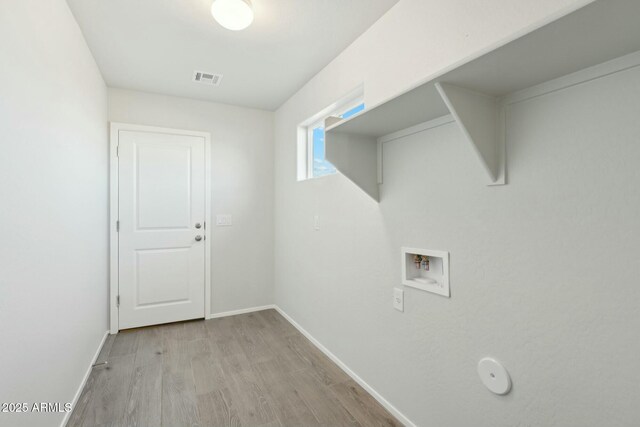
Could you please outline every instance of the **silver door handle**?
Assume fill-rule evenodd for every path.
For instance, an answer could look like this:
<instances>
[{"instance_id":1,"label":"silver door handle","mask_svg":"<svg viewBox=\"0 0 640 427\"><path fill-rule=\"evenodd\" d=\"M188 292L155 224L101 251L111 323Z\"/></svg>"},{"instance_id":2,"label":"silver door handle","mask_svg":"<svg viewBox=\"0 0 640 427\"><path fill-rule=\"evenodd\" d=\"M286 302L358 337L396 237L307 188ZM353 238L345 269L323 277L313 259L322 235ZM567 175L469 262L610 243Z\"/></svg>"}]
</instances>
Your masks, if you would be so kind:
<instances>
[{"instance_id":1,"label":"silver door handle","mask_svg":"<svg viewBox=\"0 0 640 427\"><path fill-rule=\"evenodd\" d=\"M202 225L200 224L202 223L196 223L195 226L196 229L200 229Z\"/></svg>"},{"instance_id":2,"label":"silver door handle","mask_svg":"<svg viewBox=\"0 0 640 427\"><path fill-rule=\"evenodd\" d=\"M202 236L198 235L195 237L196 242L197 241L201 241L202 240Z\"/></svg>"}]
</instances>

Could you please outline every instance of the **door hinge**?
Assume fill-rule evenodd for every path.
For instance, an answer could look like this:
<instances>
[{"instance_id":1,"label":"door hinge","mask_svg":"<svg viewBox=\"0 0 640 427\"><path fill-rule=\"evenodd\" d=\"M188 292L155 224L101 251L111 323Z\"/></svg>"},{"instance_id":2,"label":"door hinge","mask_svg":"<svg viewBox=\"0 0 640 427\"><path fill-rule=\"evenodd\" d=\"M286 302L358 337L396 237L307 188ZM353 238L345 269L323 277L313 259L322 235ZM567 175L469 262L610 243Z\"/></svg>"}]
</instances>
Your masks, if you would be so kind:
<instances>
[{"instance_id":1,"label":"door hinge","mask_svg":"<svg viewBox=\"0 0 640 427\"><path fill-rule=\"evenodd\" d=\"M119 232L120 228L120 223L118 219L116 222L116 231Z\"/></svg>"},{"instance_id":2,"label":"door hinge","mask_svg":"<svg viewBox=\"0 0 640 427\"><path fill-rule=\"evenodd\" d=\"M117 302L117 307L121 306L120 305L120 297L121 296L117 295L116 304Z\"/></svg>"},{"instance_id":3,"label":"door hinge","mask_svg":"<svg viewBox=\"0 0 640 427\"><path fill-rule=\"evenodd\" d=\"M119 157L119 145L117 145L116 148L116 157Z\"/></svg>"}]
</instances>

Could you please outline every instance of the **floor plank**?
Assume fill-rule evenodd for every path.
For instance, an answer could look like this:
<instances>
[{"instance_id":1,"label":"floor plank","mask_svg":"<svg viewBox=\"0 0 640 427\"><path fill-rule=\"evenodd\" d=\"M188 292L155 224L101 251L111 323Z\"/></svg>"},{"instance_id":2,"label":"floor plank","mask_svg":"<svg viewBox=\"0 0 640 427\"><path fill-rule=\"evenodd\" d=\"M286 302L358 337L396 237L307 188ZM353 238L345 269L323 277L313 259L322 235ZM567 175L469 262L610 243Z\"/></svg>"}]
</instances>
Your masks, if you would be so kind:
<instances>
[{"instance_id":1,"label":"floor plank","mask_svg":"<svg viewBox=\"0 0 640 427\"><path fill-rule=\"evenodd\" d=\"M199 353L194 355L191 360L191 364L192 374L194 378L195 389L197 394L206 394L226 387L227 386L220 363L214 359L211 353L207 352L208 353Z\"/></svg>"},{"instance_id":2,"label":"floor plank","mask_svg":"<svg viewBox=\"0 0 640 427\"><path fill-rule=\"evenodd\" d=\"M239 318L239 326L236 330L236 339L239 343L246 357L251 359L253 363L257 363L269 360L273 357L272 349L267 343L264 338L260 333L254 322L250 322L247 317L235 316Z\"/></svg>"},{"instance_id":3,"label":"floor plank","mask_svg":"<svg viewBox=\"0 0 640 427\"><path fill-rule=\"evenodd\" d=\"M202 427L240 427L243 425L240 420L236 406L227 389L222 388L218 390L204 394L198 396L198 408L201 415Z\"/></svg>"},{"instance_id":4,"label":"floor plank","mask_svg":"<svg viewBox=\"0 0 640 427\"><path fill-rule=\"evenodd\" d=\"M297 329L275 310L272 309L268 310L264 310L254 313L268 328L267 329L277 332L280 336L296 335L299 333Z\"/></svg>"},{"instance_id":5,"label":"floor plank","mask_svg":"<svg viewBox=\"0 0 640 427\"><path fill-rule=\"evenodd\" d=\"M237 404L238 414L244 425L255 426L260 426L271 423L277 420L276 416L271 403L273 399L266 394L266 386L252 370L244 370L234 372L227 371L226 374L228 387L232 397Z\"/></svg>"},{"instance_id":6,"label":"floor plank","mask_svg":"<svg viewBox=\"0 0 640 427\"><path fill-rule=\"evenodd\" d=\"M140 335L139 330L126 330L116 334L108 357L131 355L136 353L138 346L138 340Z\"/></svg>"},{"instance_id":7,"label":"floor plank","mask_svg":"<svg viewBox=\"0 0 640 427\"><path fill-rule=\"evenodd\" d=\"M162 363L163 345L163 333L161 327L149 327L138 330L138 345L136 353L135 366L141 366Z\"/></svg>"},{"instance_id":8,"label":"floor plank","mask_svg":"<svg viewBox=\"0 0 640 427\"><path fill-rule=\"evenodd\" d=\"M200 425L200 417L198 409L196 387L191 364L192 358L200 354L207 354L206 347L199 345L195 342L188 342L183 339L184 327L173 327L164 334L163 341L162 386L161 408L162 426L188 427Z\"/></svg>"},{"instance_id":9,"label":"floor plank","mask_svg":"<svg viewBox=\"0 0 640 427\"><path fill-rule=\"evenodd\" d=\"M347 426L356 427L361 425L355 418L341 403L329 388L320 383L316 375L309 370L297 371L291 375L291 379L292 383L316 418L322 425L333 426Z\"/></svg>"},{"instance_id":10,"label":"floor plank","mask_svg":"<svg viewBox=\"0 0 640 427\"><path fill-rule=\"evenodd\" d=\"M287 337L287 347L303 361L308 369L325 385L330 385L340 383L349 379L345 372L323 354L305 337L300 335Z\"/></svg>"},{"instance_id":11,"label":"floor plank","mask_svg":"<svg viewBox=\"0 0 640 427\"><path fill-rule=\"evenodd\" d=\"M125 412L123 416L122 425L129 426L161 426L162 374L162 362L159 360L154 363L147 363L136 367L134 371Z\"/></svg>"},{"instance_id":12,"label":"floor plank","mask_svg":"<svg viewBox=\"0 0 640 427\"><path fill-rule=\"evenodd\" d=\"M205 322L205 327L208 337L217 340L234 340L235 338L234 331L240 326L235 315L227 317L212 319Z\"/></svg>"},{"instance_id":13,"label":"floor plank","mask_svg":"<svg viewBox=\"0 0 640 427\"><path fill-rule=\"evenodd\" d=\"M200 320L161 325L124 331L107 339L97 361L108 363L94 367L70 418L69 427L137 426L144 427L283 427L330 426L334 427L395 426L401 425L363 389L353 381L275 310L264 311L204 321Z\"/></svg>"},{"instance_id":14,"label":"floor plank","mask_svg":"<svg viewBox=\"0 0 640 427\"><path fill-rule=\"evenodd\" d=\"M306 403L294 387L290 377L290 374L283 365L275 361L268 361L254 365L254 369L265 386L268 395L273 403L273 409L281 425L286 426L318 426L320 423Z\"/></svg>"},{"instance_id":15,"label":"floor plank","mask_svg":"<svg viewBox=\"0 0 640 427\"><path fill-rule=\"evenodd\" d=\"M92 374L96 373L96 379L92 386L95 390L91 394L91 402L86 409L81 422L77 425L86 426L113 425L119 425L125 412L129 391L133 376L135 354L130 354L123 356L109 357L108 366L94 368Z\"/></svg>"},{"instance_id":16,"label":"floor plank","mask_svg":"<svg viewBox=\"0 0 640 427\"><path fill-rule=\"evenodd\" d=\"M189 321L184 323L184 332L180 338L188 341L202 339L207 339L207 330L204 321L198 320L193 321Z\"/></svg>"},{"instance_id":17,"label":"floor plank","mask_svg":"<svg viewBox=\"0 0 640 427\"><path fill-rule=\"evenodd\" d=\"M399 422L381 406L377 403L373 397L354 381L352 379L342 383L332 385L331 388L339 400L348 411L364 426L382 426L389 427L402 426Z\"/></svg>"},{"instance_id":18,"label":"floor plank","mask_svg":"<svg viewBox=\"0 0 640 427\"><path fill-rule=\"evenodd\" d=\"M93 395L96 390L96 384L105 366L101 366L93 369L87 381L70 417L66 427L82 427L86 420L90 418L89 411L91 410L91 406L93 402Z\"/></svg>"}]
</instances>

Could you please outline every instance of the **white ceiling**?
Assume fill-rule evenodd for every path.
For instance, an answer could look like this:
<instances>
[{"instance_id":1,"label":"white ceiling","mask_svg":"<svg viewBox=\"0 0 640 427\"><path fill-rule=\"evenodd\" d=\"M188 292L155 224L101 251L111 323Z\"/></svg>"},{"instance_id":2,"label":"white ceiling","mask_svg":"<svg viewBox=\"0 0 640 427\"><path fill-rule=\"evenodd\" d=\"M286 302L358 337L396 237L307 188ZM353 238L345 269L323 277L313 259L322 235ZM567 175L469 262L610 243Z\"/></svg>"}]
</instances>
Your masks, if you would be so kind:
<instances>
[{"instance_id":1,"label":"white ceiling","mask_svg":"<svg viewBox=\"0 0 640 427\"><path fill-rule=\"evenodd\" d=\"M399 0L252 0L255 16L254 22L248 29L237 32L226 30L215 22L210 13L211 0L67 0L108 85L114 87L195 98L231 104L274 110L334 58ZM193 70L224 74L221 85L216 88L192 82Z\"/></svg>"}]
</instances>

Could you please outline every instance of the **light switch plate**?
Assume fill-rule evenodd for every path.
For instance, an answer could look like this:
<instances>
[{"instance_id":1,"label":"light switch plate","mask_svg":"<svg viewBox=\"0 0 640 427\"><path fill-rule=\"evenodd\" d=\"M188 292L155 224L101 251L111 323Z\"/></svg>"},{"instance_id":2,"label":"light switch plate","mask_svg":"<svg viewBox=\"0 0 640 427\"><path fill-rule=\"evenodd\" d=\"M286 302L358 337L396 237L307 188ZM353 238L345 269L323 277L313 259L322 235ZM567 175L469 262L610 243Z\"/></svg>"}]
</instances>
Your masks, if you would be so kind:
<instances>
[{"instance_id":1,"label":"light switch plate","mask_svg":"<svg viewBox=\"0 0 640 427\"><path fill-rule=\"evenodd\" d=\"M393 305L396 310L403 312L404 310L404 292L402 289L398 288L394 288Z\"/></svg>"},{"instance_id":2,"label":"light switch plate","mask_svg":"<svg viewBox=\"0 0 640 427\"><path fill-rule=\"evenodd\" d=\"M315 231L319 231L320 227L320 219L319 215L315 215L314 218L314 229Z\"/></svg>"},{"instance_id":3,"label":"light switch plate","mask_svg":"<svg viewBox=\"0 0 640 427\"><path fill-rule=\"evenodd\" d=\"M223 214L225 215L217 215L216 218L216 226L231 226L232 224L232 215L228 214Z\"/></svg>"}]
</instances>

